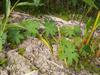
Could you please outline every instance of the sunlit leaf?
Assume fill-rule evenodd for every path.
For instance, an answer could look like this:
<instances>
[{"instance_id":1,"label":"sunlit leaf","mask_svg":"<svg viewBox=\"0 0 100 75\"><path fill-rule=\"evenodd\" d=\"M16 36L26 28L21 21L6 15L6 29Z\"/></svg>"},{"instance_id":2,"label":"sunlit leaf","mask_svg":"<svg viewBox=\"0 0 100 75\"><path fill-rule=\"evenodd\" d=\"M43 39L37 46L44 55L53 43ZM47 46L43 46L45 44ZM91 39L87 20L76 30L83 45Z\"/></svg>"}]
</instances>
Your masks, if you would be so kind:
<instances>
[{"instance_id":1,"label":"sunlit leaf","mask_svg":"<svg viewBox=\"0 0 100 75\"><path fill-rule=\"evenodd\" d=\"M44 5L43 4L42 5L41 0L33 0L33 5L37 7L40 6Z\"/></svg>"},{"instance_id":2,"label":"sunlit leaf","mask_svg":"<svg viewBox=\"0 0 100 75\"><path fill-rule=\"evenodd\" d=\"M33 6L33 3L27 2L21 2L16 5L18 6L25 6L23 5L28 6Z\"/></svg>"},{"instance_id":3,"label":"sunlit leaf","mask_svg":"<svg viewBox=\"0 0 100 75\"><path fill-rule=\"evenodd\" d=\"M7 34L5 33L2 34L4 35L0 35L0 51L2 51L3 45L4 44L5 44L7 38ZM0 34L1 34L1 33L0 32Z\"/></svg>"},{"instance_id":4,"label":"sunlit leaf","mask_svg":"<svg viewBox=\"0 0 100 75\"><path fill-rule=\"evenodd\" d=\"M8 17L10 13L10 9L11 5L10 0L3 0L4 13L5 17Z\"/></svg>"},{"instance_id":5,"label":"sunlit leaf","mask_svg":"<svg viewBox=\"0 0 100 75\"><path fill-rule=\"evenodd\" d=\"M96 4L95 6L94 0L82 0L91 7L97 8Z\"/></svg>"},{"instance_id":6,"label":"sunlit leaf","mask_svg":"<svg viewBox=\"0 0 100 75\"><path fill-rule=\"evenodd\" d=\"M86 25L85 30L85 32L83 33L87 34L90 28L93 24L91 23L93 23L91 18L89 18Z\"/></svg>"},{"instance_id":7,"label":"sunlit leaf","mask_svg":"<svg viewBox=\"0 0 100 75\"><path fill-rule=\"evenodd\" d=\"M16 28L17 29L14 28L12 28L8 30L8 41L10 41L11 43L18 44L22 42L20 41L24 39L23 33L22 35L20 31L20 30Z\"/></svg>"},{"instance_id":8,"label":"sunlit leaf","mask_svg":"<svg viewBox=\"0 0 100 75\"><path fill-rule=\"evenodd\" d=\"M65 28L65 26L61 28L60 31L63 36L70 37L75 36L74 29L74 27L70 27L66 26Z\"/></svg>"},{"instance_id":9,"label":"sunlit leaf","mask_svg":"<svg viewBox=\"0 0 100 75\"><path fill-rule=\"evenodd\" d=\"M28 20L26 20L21 23L21 25L25 27L27 31L31 33L32 35L36 36L38 33L39 25L39 21L34 21L30 19Z\"/></svg>"},{"instance_id":10,"label":"sunlit leaf","mask_svg":"<svg viewBox=\"0 0 100 75\"><path fill-rule=\"evenodd\" d=\"M2 44L3 46L2 39L0 36L0 53L2 50L2 46L3 48Z\"/></svg>"},{"instance_id":11,"label":"sunlit leaf","mask_svg":"<svg viewBox=\"0 0 100 75\"><path fill-rule=\"evenodd\" d=\"M45 30L44 31L47 37L48 36L50 35L53 36L56 34L57 30L57 28L54 22L52 21L46 20L44 26L45 26Z\"/></svg>"},{"instance_id":12,"label":"sunlit leaf","mask_svg":"<svg viewBox=\"0 0 100 75\"><path fill-rule=\"evenodd\" d=\"M59 57L64 60L65 59L67 59L68 64L71 65L74 61L77 62L78 62L78 58L79 56L77 52L75 51L77 51L74 44L73 44L69 41L64 38L62 40L61 38L60 47L59 51L60 49L59 54L60 56Z\"/></svg>"},{"instance_id":13,"label":"sunlit leaf","mask_svg":"<svg viewBox=\"0 0 100 75\"><path fill-rule=\"evenodd\" d=\"M73 30L76 36L80 36L81 32L82 32L80 28L80 26L74 26L74 29Z\"/></svg>"},{"instance_id":14,"label":"sunlit leaf","mask_svg":"<svg viewBox=\"0 0 100 75\"><path fill-rule=\"evenodd\" d=\"M74 40L74 45L77 47L79 47L82 42L82 39L79 37L75 37Z\"/></svg>"}]
</instances>

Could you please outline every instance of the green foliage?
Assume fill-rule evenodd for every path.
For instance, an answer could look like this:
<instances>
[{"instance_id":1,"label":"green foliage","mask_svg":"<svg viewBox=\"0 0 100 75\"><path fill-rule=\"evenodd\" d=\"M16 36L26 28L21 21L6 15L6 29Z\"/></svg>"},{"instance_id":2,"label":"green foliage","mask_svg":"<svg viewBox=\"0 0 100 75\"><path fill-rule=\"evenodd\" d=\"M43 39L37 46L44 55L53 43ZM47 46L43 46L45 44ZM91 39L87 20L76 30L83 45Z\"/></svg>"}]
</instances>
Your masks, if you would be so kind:
<instances>
[{"instance_id":1,"label":"green foliage","mask_svg":"<svg viewBox=\"0 0 100 75\"><path fill-rule=\"evenodd\" d=\"M4 7L3 5L4 9L4 16L2 20L2 23L0 23L0 52L2 50L3 40L4 42L4 37L3 36L5 35L7 27L7 23L8 23L9 16L14 7L15 7L17 3L17 1L11 9L11 4L10 0L3 0L3 3ZM18 0L18 1L19 1L20 0Z\"/></svg>"},{"instance_id":2,"label":"green foliage","mask_svg":"<svg viewBox=\"0 0 100 75\"><path fill-rule=\"evenodd\" d=\"M5 58L1 59L0 60L0 66L3 66L7 64L7 59Z\"/></svg>"},{"instance_id":3,"label":"green foliage","mask_svg":"<svg viewBox=\"0 0 100 75\"><path fill-rule=\"evenodd\" d=\"M69 37L75 36L75 34L73 30L73 27L69 27L65 26L67 27L62 27L60 31L61 31L62 36Z\"/></svg>"},{"instance_id":4,"label":"green foliage","mask_svg":"<svg viewBox=\"0 0 100 75\"><path fill-rule=\"evenodd\" d=\"M37 28L40 26L38 26L39 24L37 23L40 23L35 21L29 20L24 21L20 24L16 24L8 26L7 27L8 23L7 25L9 17L9 16L12 11L17 5L19 1L20 0L17 0L17 1L11 9L11 4L10 0L4 0L4 17L1 24L0 25L0 50L2 50L2 45L4 44L3 41L5 40L6 42L6 39L4 39L4 35L6 31L7 33L7 40L15 44L19 44L21 41L22 40L24 39L24 35L21 33L20 29L25 30L32 34L32 35L36 36L36 35L38 32ZM23 26L21 26L22 23Z\"/></svg>"},{"instance_id":5,"label":"green foliage","mask_svg":"<svg viewBox=\"0 0 100 75\"><path fill-rule=\"evenodd\" d=\"M82 32L80 28L80 26L74 26L74 29L73 30L76 36L80 36Z\"/></svg>"},{"instance_id":6,"label":"green foliage","mask_svg":"<svg viewBox=\"0 0 100 75\"><path fill-rule=\"evenodd\" d=\"M2 49L3 44L5 44L7 38L7 34L5 33L4 32L2 36L0 36L0 51L1 53ZM1 33L0 32L0 34L1 34Z\"/></svg>"},{"instance_id":7,"label":"green foliage","mask_svg":"<svg viewBox=\"0 0 100 75\"><path fill-rule=\"evenodd\" d=\"M33 3L25 2L21 2L16 5L18 6L25 6L25 5L29 6L33 6Z\"/></svg>"},{"instance_id":8,"label":"green foliage","mask_svg":"<svg viewBox=\"0 0 100 75\"><path fill-rule=\"evenodd\" d=\"M67 59L68 64L71 65L72 65L73 61L78 62L78 58L79 56L77 52L76 53L77 49L75 47L74 43L73 45L71 41L67 40L64 38L62 39L61 39L59 53L59 57L62 59Z\"/></svg>"},{"instance_id":9,"label":"green foliage","mask_svg":"<svg viewBox=\"0 0 100 75\"><path fill-rule=\"evenodd\" d=\"M86 25L84 34L87 34L92 25L92 23L93 23L91 18L89 18Z\"/></svg>"},{"instance_id":10,"label":"green foliage","mask_svg":"<svg viewBox=\"0 0 100 75\"><path fill-rule=\"evenodd\" d=\"M33 0L34 3L32 4L36 7L43 5L41 2L41 0Z\"/></svg>"},{"instance_id":11,"label":"green foliage","mask_svg":"<svg viewBox=\"0 0 100 75\"><path fill-rule=\"evenodd\" d=\"M97 23L97 27L100 27L100 16Z\"/></svg>"},{"instance_id":12,"label":"green foliage","mask_svg":"<svg viewBox=\"0 0 100 75\"><path fill-rule=\"evenodd\" d=\"M25 29L33 35L36 36L38 33L39 25L39 21L34 21L29 19L24 21L20 24L25 28Z\"/></svg>"},{"instance_id":13,"label":"green foliage","mask_svg":"<svg viewBox=\"0 0 100 75\"><path fill-rule=\"evenodd\" d=\"M98 26L100 19L100 12L99 10L97 16L95 20L92 28L87 40L86 44L89 44L91 42L92 36L97 28L98 28L99 24Z\"/></svg>"},{"instance_id":14,"label":"green foliage","mask_svg":"<svg viewBox=\"0 0 100 75\"><path fill-rule=\"evenodd\" d=\"M8 41L9 41L14 44L18 44L22 42L20 41L24 39L24 38L22 33L21 33L19 29L15 28L12 28L8 30Z\"/></svg>"},{"instance_id":15,"label":"green foliage","mask_svg":"<svg viewBox=\"0 0 100 75\"><path fill-rule=\"evenodd\" d=\"M40 23L39 21L30 19L22 21L21 23L11 24L12 25L8 24L8 22L9 16L12 11L16 6L20 6L25 5L33 6L37 7L42 5L41 2L41 0L33 0L33 3L27 2L23 2L19 3L19 0L17 0L17 1L11 9L11 7L10 0L4 0L4 17L1 24L1 21L0 24L0 50L2 50L2 48L5 43L5 42L9 42L13 44L17 44L17 45L21 43L23 39L25 39L27 36L28 35L36 37L38 36L39 39L45 43L47 47L51 49L50 53L51 52L53 55L53 52L52 43L48 41L55 40L56 40L53 44L55 43L59 44L59 49L58 54L60 59L64 60L68 60L66 62L70 65L71 65L75 62L78 62L80 56L86 56L90 55L91 51L91 48L93 48L92 50L95 48L91 47L91 41L90 43L93 34L97 27L100 26L100 12L99 12L95 21L93 27L92 26L92 20L90 19L88 20L85 31L85 33L87 35L89 34L87 32L91 31L87 40L85 44L83 43L84 41L85 36L84 34L83 38L79 35L81 35L81 30L79 26L68 26L60 28L59 32L56 25L52 20L46 20L44 24L44 28L42 34L39 34L39 28ZM92 9L93 7L98 8L95 5L94 0L84 0L84 2L90 6ZM82 3L76 3L80 1L78 0L69 0L71 1L67 3L71 3L72 3L74 7L81 4ZM23 54L25 50L23 49L19 49L18 52L19 54L23 55ZM5 63L5 60L1 60L0 62L0 66L1 65ZM61 34L61 36L56 35L58 34ZM54 4L55 7L56 0ZM51 3L53 2L55 1L51 1ZM91 26L92 27L92 31L91 28ZM69 5L71 4L67 4ZM70 8L69 6L68 8ZM79 50L79 54L78 52Z\"/></svg>"},{"instance_id":16,"label":"green foliage","mask_svg":"<svg viewBox=\"0 0 100 75\"><path fill-rule=\"evenodd\" d=\"M97 8L97 6L95 4L95 0L82 0L91 7Z\"/></svg>"},{"instance_id":17,"label":"green foliage","mask_svg":"<svg viewBox=\"0 0 100 75\"><path fill-rule=\"evenodd\" d=\"M2 47L3 43L2 42L2 38L0 36L0 53L2 51Z\"/></svg>"},{"instance_id":18,"label":"green foliage","mask_svg":"<svg viewBox=\"0 0 100 75\"><path fill-rule=\"evenodd\" d=\"M16 5L19 6L33 6L38 7L43 5L41 2L41 0L32 0L32 2L21 2Z\"/></svg>"},{"instance_id":19,"label":"green foliage","mask_svg":"<svg viewBox=\"0 0 100 75\"><path fill-rule=\"evenodd\" d=\"M82 38L80 37L74 37L73 42L76 47L79 47L80 46L82 42Z\"/></svg>"},{"instance_id":20,"label":"green foliage","mask_svg":"<svg viewBox=\"0 0 100 75\"><path fill-rule=\"evenodd\" d=\"M45 28L44 32L46 36L54 36L57 32L57 28L54 22L52 21L46 20L44 25L45 27Z\"/></svg>"},{"instance_id":21,"label":"green foliage","mask_svg":"<svg viewBox=\"0 0 100 75\"><path fill-rule=\"evenodd\" d=\"M66 26L65 28L65 26L61 28L60 31L62 36L67 37L71 37L79 35L78 36L81 34L81 30L79 26L75 26L71 27L72 26Z\"/></svg>"},{"instance_id":22,"label":"green foliage","mask_svg":"<svg viewBox=\"0 0 100 75\"><path fill-rule=\"evenodd\" d=\"M84 45L81 50L82 51L80 51L82 56L86 57L89 56L89 55L91 51L91 49L89 45Z\"/></svg>"},{"instance_id":23,"label":"green foliage","mask_svg":"<svg viewBox=\"0 0 100 75\"><path fill-rule=\"evenodd\" d=\"M67 1L74 6L76 6L79 1L77 0L69 0L71 1Z\"/></svg>"},{"instance_id":24,"label":"green foliage","mask_svg":"<svg viewBox=\"0 0 100 75\"><path fill-rule=\"evenodd\" d=\"M38 21L34 21L30 19L26 19L28 20L25 20L20 23L14 24L10 24L7 30L8 31L7 34L8 34L7 39L8 41L14 44L18 44L21 43L22 40L28 36L34 36L35 37L38 33L39 26L39 22ZM13 27L13 25L14 25L14 26Z\"/></svg>"},{"instance_id":25,"label":"green foliage","mask_svg":"<svg viewBox=\"0 0 100 75\"><path fill-rule=\"evenodd\" d=\"M9 16L10 12L11 4L10 0L3 0L4 13L5 17L7 18Z\"/></svg>"}]
</instances>

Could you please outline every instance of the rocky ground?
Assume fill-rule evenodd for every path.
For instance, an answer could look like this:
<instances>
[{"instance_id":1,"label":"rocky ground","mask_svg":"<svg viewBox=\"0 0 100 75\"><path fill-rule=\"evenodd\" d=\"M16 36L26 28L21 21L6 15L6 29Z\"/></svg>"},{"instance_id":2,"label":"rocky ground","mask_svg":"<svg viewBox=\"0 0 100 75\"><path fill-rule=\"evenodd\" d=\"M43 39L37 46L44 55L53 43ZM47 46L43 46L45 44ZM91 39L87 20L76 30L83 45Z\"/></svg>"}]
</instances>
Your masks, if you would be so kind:
<instances>
[{"instance_id":1,"label":"rocky ground","mask_svg":"<svg viewBox=\"0 0 100 75\"><path fill-rule=\"evenodd\" d=\"M29 37L28 39L23 42L23 43L18 46L18 48L11 50L8 51L4 53L0 53L0 58L7 58L8 65L7 63L6 67L0 67L0 75L100 75L97 73L92 73L87 70L84 70L84 69L79 72L74 71L76 70L69 69L69 68L65 66L63 62L57 58L57 53L58 47L55 43L53 46L54 56L52 56L48 47L42 42L38 39L33 37ZM18 14L13 14L11 17L10 22L15 22L15 19L17 19L16 21L18 22L24 19L31 18L35 19L35 18L31 16L26 14L22 14L18 12L15 12ZM58 26L67 25L77 25L80 23L77 21L69 21L67 22L59 18L48 16L46 17L50 17L55 20ZM25 50L23 54L21 54L19 53L19 49ZM84 28L83 24L82 22L82 27Z\"/></svg>"}]
</instances>

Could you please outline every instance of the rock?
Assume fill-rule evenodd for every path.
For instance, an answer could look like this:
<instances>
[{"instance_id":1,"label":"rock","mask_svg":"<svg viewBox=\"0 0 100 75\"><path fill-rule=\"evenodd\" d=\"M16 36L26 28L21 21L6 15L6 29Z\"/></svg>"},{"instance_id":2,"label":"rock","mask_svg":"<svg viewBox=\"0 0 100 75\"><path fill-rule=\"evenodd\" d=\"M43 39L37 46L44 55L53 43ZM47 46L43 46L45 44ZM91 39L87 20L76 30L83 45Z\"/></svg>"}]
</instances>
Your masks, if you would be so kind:
<instances>
[{"instance_id":1,"label":"rock","mask_svg":"<svg viewBox=\"0 0 100 75\"><path fill-rule=\"evenodd\" d=\"M2 68L1 66L0 69L0 75L8 75L8 74L7 70Z\"/></svg>"},{"instance_id":2,"label":"rock","mask_svg":"<svg viewBox=\"0 0 100 75\"><path fill-rule=\"evenodd\" d=\"M55 60L53 59L56 59L52 57L49 49L44 43L39 40L40 39L35 38L33 39L31 38L25 41L24 42L23 44L18 47L23 48L27 49L26 50L24 54L25 59L26 58L39 69L39 75L63 75L64 73L63 69L64 69L63 65L60 63L59 63ZM54 48L55 53L57 53L57 46L55 45L53 46Z\"/></svg>"},{"instance_id":3,"label":"rock","mask_svg":"<svg viewBox=\"0 0 100 75\"><path fill-rule=\"evenodd\" d=\"M11 13L9 21L11 23L18 23L24 20L29 19L37 19L32 16L28 14L23 13L14 11L14 12Z\"/></svg>"},{"instance_id":4,"label":"rock","mask_svg":"<svg viewBox=\"0 0 100 75\"><path fill-rule=\"evenodd\" d=\"M85 70L83 70L78 74L81 75L92 75L92 74Z\"/></svg>"},{"instance_id":5,"label":"rock","mask_svg":"<svg viewBox=\"0 0 100 75\"><path fill-rule=\"evenodd\" d=\"M5 67L6 63L5 54L0 52L0 75L8 75L6 68L2 68ZM3 62L5 59L5 62L1 64L2 60Z\"/></svg>"},{"instance_id":6,"label":"rock","mask_svg":"<svg viewBox=\"0 0 100 75\"><path fill-rule=\"evenodd\" d=\"M38 75L38 71L33 71L31 72L24 75Z\"/></svg>"},{"instance_id":7,"label":"rock","mask_svg":"<svg viewBox=\"0 0 100 75\"><path fill-rule=\"evenodd\" d=\"M10 75L24 75L31 72L35 69L36 69L29 61L22 56L18 54L15 50L12 50L7 53L8 59L8 64L7 69L8 71L9 69Z\"/></svg>"},{"instance_id":8,"label":"rock","mask_svg":"<svg viewBox=\"0 0 100 75\"><path fill-rule=\"evenodd\" d=\"M44 16L50 19L51 19L56 22L58 26L62 27L63 26L75 26L79 25L83 27L86 25L84 23L80 23L80 22L75 20L71 20L67 21L57 17L49 15L46 15Z\"/></svg>"}]
</instances>

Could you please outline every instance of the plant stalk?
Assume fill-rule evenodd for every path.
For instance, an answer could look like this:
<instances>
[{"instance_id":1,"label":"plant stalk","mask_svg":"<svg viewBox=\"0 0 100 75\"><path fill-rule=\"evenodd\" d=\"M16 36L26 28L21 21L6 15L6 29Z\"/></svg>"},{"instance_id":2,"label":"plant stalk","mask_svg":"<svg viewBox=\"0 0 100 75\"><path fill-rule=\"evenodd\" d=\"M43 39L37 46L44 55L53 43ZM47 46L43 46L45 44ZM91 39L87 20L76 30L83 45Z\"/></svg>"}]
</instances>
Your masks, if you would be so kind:
<instances>
[{"instance_id":1,"label":"plant stalk","mask_svg":"<svg viewBox=\"0 0 100 75\"><path fill-rule=\"evenodd\" d=\"M87 40L87 43L85 44L89 44L90 41L95 30L96 30L98 21L100 17L100 11L99 11L95 21L91 32Z\"/></svg>"}]
</instances>

